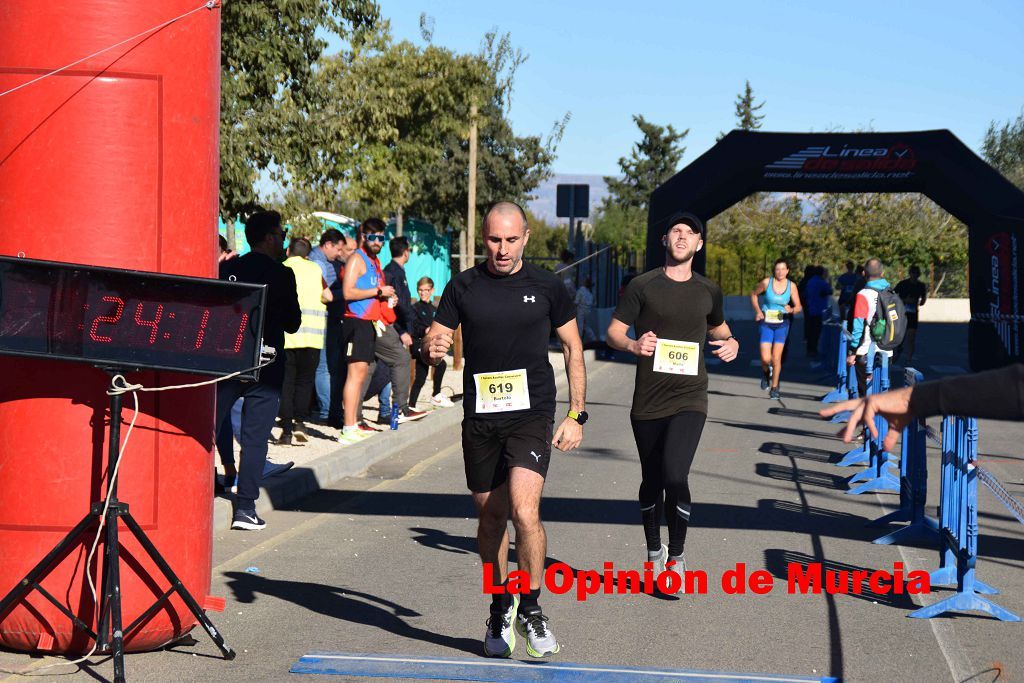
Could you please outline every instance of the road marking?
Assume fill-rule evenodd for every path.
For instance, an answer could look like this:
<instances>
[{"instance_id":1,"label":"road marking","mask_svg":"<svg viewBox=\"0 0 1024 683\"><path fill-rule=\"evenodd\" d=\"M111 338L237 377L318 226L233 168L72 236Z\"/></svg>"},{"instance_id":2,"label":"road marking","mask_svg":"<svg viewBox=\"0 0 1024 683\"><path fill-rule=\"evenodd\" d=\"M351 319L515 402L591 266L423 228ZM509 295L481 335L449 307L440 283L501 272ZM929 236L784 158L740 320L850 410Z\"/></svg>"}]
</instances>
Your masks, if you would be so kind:
<instances>
[{"instance_id":1,"label":"road marking","mask_svg":"<svg viewBox=\"0 0 1024 683\"><path fill-rule=\"evenodd\" d=\"M450 455L461 448L461 442L457 441L439 452L415 464L405 474L398 478L384 481L351 497L338 505L270 538L263 542L213 567L212 572L214 574L236 567L247 566L250 560L259 555L302 533L316 528L337 515L338 510L349 505L370 493L383 490L414 477L436 461Z\"/></svg>"},{"instance_id":2,"label":"road marking","mask_svg":"<svg viewBox=\"0 0 1024 683\"><path fill-rule=\"evenodd\" d=\"M969 680L976 672L964 650L951 620L933 618L927 620L948 667L953 683ZM914 558L909 557L905 547L901 545L897 545L898 550L908 572L916 570L930 571L929 567L923 565ZM875 496L880 508L886 512L890 511L881 495L875 491ZM918 600L921 606L925 606L923 601Z\"/></svg>"},{"instance_id":3,"label":"road marking","mask_svg":"<svg viewBox=\"0 0 1024 683\"><path fill-rule=\"evenodd\" d=\"M369 677L493 681L496 675L502 680L539 681L537 682L579 680L578 675L585 674L588 681L612 682L617 681L634 681L642 676L645 681L711 680L741 683L790 683L833 682L838 680L830 677L740 673L694 670L653 669L642 667L618 667L547 661L536 663L503 659L381 656L369 654L324 653L313 652L303 657L290 669L291 673L365 676Z\"/></svg>"}]
</instances>

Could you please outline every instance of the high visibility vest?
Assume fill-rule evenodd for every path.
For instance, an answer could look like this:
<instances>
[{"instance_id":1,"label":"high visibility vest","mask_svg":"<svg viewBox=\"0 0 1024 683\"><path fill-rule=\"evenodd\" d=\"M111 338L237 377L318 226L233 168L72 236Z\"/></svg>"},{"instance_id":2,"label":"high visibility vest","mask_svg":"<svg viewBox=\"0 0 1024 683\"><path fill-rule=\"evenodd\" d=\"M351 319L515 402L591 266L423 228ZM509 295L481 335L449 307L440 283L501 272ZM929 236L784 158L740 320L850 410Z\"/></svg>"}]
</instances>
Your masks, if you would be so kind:
<instances>
[{"instance_id":1,"label":"high visibility vest","mask_svg":"<svg viewBox=\"0 0 1024 683\"><path fill-rule=\"evenodd\" d=\"M292 256L284 261L284 265L292 269L295 275L299 305L301 310L301 327L293 334L285 333L285 349L310 348L323 349L326 330L326 305L320 301L323 290L323 280L321 268L316 264L303 257Z\"/></svg>"}]
</instances>

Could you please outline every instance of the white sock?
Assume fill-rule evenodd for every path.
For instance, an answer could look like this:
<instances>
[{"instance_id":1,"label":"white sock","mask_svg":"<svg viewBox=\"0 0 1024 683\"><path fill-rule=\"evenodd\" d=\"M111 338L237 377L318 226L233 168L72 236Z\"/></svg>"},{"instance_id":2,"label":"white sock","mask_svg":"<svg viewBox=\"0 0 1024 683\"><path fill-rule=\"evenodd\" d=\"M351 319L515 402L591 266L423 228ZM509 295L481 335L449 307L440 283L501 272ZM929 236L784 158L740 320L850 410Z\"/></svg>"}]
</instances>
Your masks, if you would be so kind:
<instances>
[{"instance_id":1,"label":"white sock","mask_svg":"<svg viewBox=\"0 0 1024 683\"><path fill-rule=\"evenodd\" d=\"M358 426L356 425L347 425L343 427L343 433L350 433L357 432L358 430Z\"/></svg>"}]
</instances>

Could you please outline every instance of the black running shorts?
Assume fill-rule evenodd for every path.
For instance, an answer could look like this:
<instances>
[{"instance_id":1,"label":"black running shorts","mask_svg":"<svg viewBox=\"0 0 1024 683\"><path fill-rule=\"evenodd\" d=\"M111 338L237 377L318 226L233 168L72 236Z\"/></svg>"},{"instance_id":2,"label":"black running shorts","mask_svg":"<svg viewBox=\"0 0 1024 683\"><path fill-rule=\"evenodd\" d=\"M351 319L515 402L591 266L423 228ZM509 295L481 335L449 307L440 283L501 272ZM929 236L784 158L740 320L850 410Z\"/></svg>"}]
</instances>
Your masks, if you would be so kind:
<instances>
[{"instance_id":1,"label":"black running shorts","mask_svg":"<svg viewBox=\"0 0 1024 683\"><path fill-rule=\"evenodd\" d=\"M376 330L372 321L356 318L346 317L343 326L343 342L344 356L348 362L360 362L371 363L375 361Z\"/></svg>"},{"instance_id":2,"label":"black running shorts","mask_svg":"<svg viewBox=\"0 0 1024 683\"><path fill-rule=\"evenodd\" d=\"M553 431L553 421L550 416L535 413L508 419L485 419L468 417L463 420L462 442L467 485L474 494L492 491L507 481L509 468L522 467L536 472L545 478L549 464Z\"/></svg>"}]
</instances>

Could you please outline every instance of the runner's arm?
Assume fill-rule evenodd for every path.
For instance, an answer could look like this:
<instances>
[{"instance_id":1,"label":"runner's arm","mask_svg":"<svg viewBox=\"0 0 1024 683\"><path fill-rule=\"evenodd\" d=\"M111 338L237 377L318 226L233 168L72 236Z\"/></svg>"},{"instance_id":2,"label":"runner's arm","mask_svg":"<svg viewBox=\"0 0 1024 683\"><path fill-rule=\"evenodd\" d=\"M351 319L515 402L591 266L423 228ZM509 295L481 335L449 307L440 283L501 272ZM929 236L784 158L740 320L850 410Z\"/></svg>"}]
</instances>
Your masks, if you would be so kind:
<instances>
[{"instance_id":1,"label":"runner's arm","mask_svg":"<svg viewBox=\"0 0 1024 683\"><path fill-rule=\"evenodd\" d=\"M570 411L579 412L585 411L586 373L582 343L575 317L555 330L562 344L567 376L569 381L570 401ZM581 445L583 434L583 427L573 418L566 416L553 433L552 444L561 451L570 451Z\"/></svg>"},{"instance_id":2,"label":"runner's arm","mask_svg":"<svg viewBox=\"0 0 1024 683\"><path fill-rule=\"evenodd\" d=\"M652 355L657 341L656 335L652 332L647 332L640 339L635 340L628 337L629 325L613 317L606 332L606 341L608 345L617 350L627 352L639 356L643 355L648 356Z\"/></svg>"},{"instance_id":3,"label":"runner's arm","mask_svg":"<svg viewBox=\"0 0 1024 683\"><path fill-rule=\"evenodd\" d=\"M708 336L711 341L711 345L717 347L713 354L725 362L730 362L737 357L739 348L739 342L732 334L727 322L723 322L719 325L708 329Z\"/></svg>"},{"instance_id":4,"label":"runner's arm","mask_svg":"<svg viewBox=\"0 0 1024 683\"><path fill-rule=\"evenodd\" d=\"M443 325L435 320L427 331L420 346L420 356L424 363L435 366L446 356L448 350L454 342L454 330Z\"/></svg>"},{"instance_id":5,"label":"runner's arm","mask_svg":"<svg viewBox=\"0 0 1024 683\"><path fill-rule=\"evenodd\" d=\"M791 304L789 312L795 314L801 312L802 308L798 289L794 286L790 286L791 294Z\"/></svg>"},{"instance_id":6,"label":"runner's arm","mask_svg":"<svg viewBox=\"0 0 1024 683\"><path fill-rule=\"evenodd\" d=\"M750 297L752 307L755 313L755 319L760 320L764 317L758 302L758 296L762 294L767 290L768 278L765 278L758 283L752 291Z\"/></svg>"},{"instance_id":7,"label":"runner's arm","mask_svg":"<svg viewBox=\"0 0 1024 683\"><path fill-rule=\"evenodd\" d=\"M586 371L583 356L583 347L576 320L574 318L555 330L562 344L562 346L570 394L570 409L575 412L585 411L586 377Z\"/></svg>"}]
</instances>

